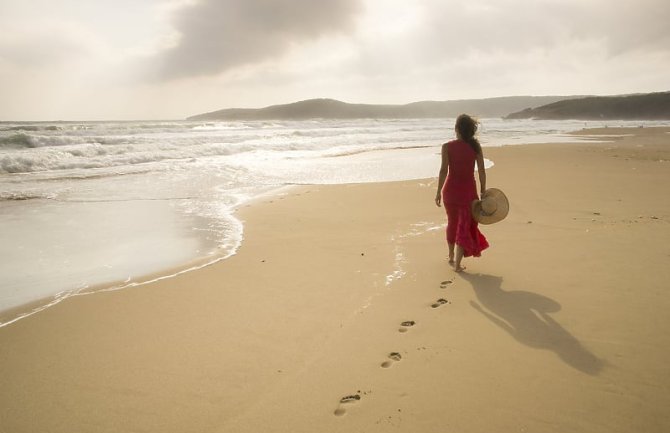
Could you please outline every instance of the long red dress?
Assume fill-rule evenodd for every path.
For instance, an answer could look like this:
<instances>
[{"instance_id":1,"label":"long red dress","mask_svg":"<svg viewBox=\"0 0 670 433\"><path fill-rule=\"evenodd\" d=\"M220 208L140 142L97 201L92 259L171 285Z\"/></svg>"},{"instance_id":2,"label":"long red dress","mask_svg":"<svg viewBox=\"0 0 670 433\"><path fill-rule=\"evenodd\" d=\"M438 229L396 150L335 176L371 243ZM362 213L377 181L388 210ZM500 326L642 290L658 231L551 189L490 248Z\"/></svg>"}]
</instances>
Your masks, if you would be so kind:
<instances>
[{"instance_id":1,"label":"long red dress","mask_svg":"<svg viewBox=\"0 0 670 433\"><path fill-rule=\"evenodd\" d=\"M472 201L478 199L474 174L476 158L476 153L468 143L462 140L455 140L447 143L447 149L449 161L447 178L442 191L442 198L446 210L448 221L446 232L448 242L457 244L463 248L465 257L473 256L479 257L482 251L489 246L487 240L479 230L477 221L472 217L471 208Z\"/></svg>"}]
</instances>

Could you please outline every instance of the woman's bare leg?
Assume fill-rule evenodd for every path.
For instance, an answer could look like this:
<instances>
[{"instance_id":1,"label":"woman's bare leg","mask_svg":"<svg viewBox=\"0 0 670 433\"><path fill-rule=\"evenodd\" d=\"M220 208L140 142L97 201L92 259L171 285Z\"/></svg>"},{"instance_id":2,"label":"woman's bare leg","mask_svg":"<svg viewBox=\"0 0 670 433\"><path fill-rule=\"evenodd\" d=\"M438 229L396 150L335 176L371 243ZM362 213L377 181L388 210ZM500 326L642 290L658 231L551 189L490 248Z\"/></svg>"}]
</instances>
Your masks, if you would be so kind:
<instances>
[{"instance_id":1,"label":"woman's bare leg","mask_svg":"<svg viewBox=\"0 0 670 433\"><path fill-rule=\"evenodd\" d=\"M464 255L464 251L463 247L457 244L455 248L455 259L454 268L456 272L460 272L464 270L466 268L460 264L462 260Z\"/></svg>"},{"instance_id":2,"label":"woman's bare leg","mask_svg":"<svg viewBox=\"0 0 670 433\"><path fill-rule=\"evenodd\" d=\"M448 241L449 255L449 264L452 265L454 264L454 252L455 244L453 243L449 243Z\"/></svg>"}]
</instances>

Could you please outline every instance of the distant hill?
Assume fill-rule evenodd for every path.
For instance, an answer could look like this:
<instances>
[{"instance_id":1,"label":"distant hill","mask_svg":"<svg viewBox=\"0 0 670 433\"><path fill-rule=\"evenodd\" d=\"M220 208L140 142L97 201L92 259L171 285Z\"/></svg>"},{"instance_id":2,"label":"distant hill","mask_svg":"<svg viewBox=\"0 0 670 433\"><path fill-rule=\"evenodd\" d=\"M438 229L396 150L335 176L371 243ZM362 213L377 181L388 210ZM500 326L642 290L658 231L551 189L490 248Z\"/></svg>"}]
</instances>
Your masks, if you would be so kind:
<instances>
[{"instance_id":1,"label":"distant hill","mask_svg":"<svg viewBox=\"0 0 670 433\"><path fill-rule=\"evenodd\" d=\"M507 119L545 119L549 120L558 119L593 120L670 120L670 92L618 96L595 97L595 96L563 100L534 108L527 108L504 117Z\"/></svg>"},{"instance_id":2,"label":"distant hill","mask_svg":"<svg viewBox=\"0 0 670 433\"><path fill-rule=\"evenodd\" d=\"M256 109L248 109L232 108L191 116L186 120L299 120L319 118L334 119L379 118L443 118L456 117L462 113L466 113L480 117L501 117L511 112L517 111L526 107L543 105L569 98L565 96L514 96L483 99L442 101L424 101L401 105L352 104L330 99L313 99L282 105L277 105Z\"/></svg>"}]
</instances>

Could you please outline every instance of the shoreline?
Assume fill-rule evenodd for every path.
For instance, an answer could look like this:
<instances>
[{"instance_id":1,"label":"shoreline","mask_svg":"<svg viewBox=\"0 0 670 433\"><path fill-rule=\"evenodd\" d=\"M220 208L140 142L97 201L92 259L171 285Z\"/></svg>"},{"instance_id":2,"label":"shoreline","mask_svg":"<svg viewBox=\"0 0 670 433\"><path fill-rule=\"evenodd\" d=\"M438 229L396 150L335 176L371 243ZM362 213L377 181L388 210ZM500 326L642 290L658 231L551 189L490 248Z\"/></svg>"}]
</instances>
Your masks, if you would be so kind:
<instances>
[{"instance_id":1,"label":"shoreline","mask_svg":"<svg viewBox=\"0 0 670 433\"><path fill-rule=\"evenodd\" d=\"M239 212L243 209L257 205L261 200L279 198L288 193L291 189L303 187L302 185L283 185L262 193L255 197L242 202L230 209L230 215L241 226L241 237L237 245L231 251L214 255L205 255L193 258L178 265L170 266L158 271L141 274L134 278L123 280L113 280L92 284L83 288L66 289L52 296L41 297L19 305L5 309L0 311L0 328L4 327L23 319L39 313L71 297L94 295L101 292L110 292L129 289L164 280L214 265L235 255L244 241L244 223L239 217Z\"/></svg>"},{"instance_id":2,"label":"shoreline","mask_svg":"<svg viewBox=\"0 0 670 433\"><path fill-rule=\"evenodd\" d=\"M484 148L496 165L487 173L489 186L503 189L512 203L509 217L501 223L481 228L493 246L479 259L466 259L466 274L456 274L446 265L445 214L432 203L436 179L383 183L307 186L292 190L281 199L268 198L236 212L246 229L238 254L211 266L132 289L75 297L0 330L0 424L13 433L32 431L73 431L86 426L97 432L126 430L255 432L260 431L427 431L571 431L588 433L666 430L670 424L667 413L669 378L664 374L670 345L669 299L665 295L670 249L664 242L670 232L670 204L649 186L668 184L669 128L646 130L608 142ZM389 274L399 276L387 284Z\"/></svg>"},{"instance_id":3,"label":"shoreline","mask_svg":"<svg viewBox=\"0 0 670 433\"><path fill-rule=\"evenodd\" d=\"M316 184L312 185L293 184L279 186L242 202L231 209L230 215L241 227L241 238L235 248L230 252L222 254L199 256L178 265L173 265L158 271L142 274L129 280L115 280L92 284L84 288L67 289L55 295L38 298L22 304L0 311L0 328L38 313L71 297L90 295L100 292L123 290L170 278L216 264L235 255L244 241L244 222L240 215L243 210L252 206L256 206L265 199L270 203L277 199L282 199L294 189L323 186L332 184ZM495 154L496 150L509 147L546 146L564 146L614 143L623 138L633 136L645 128L641 126L613 127L606 126L599 128L585 128L571 132L567 135L576 137L575 142L565 141L557 141L546 143L508 144L483 148L487 153L491 151ZM646 127L647 130L670 130L670 127ZM367 184L367 181L331 185L350 185ZM405 180L412 181L428 182L433 178ZM402 181L370 182L371 183L389 183ZM492 165L486 167L490 170L495 163L487 159ZM66 292L66 296L58 296Z\"/></svg>"},{"instance_id":4,"label":"shoreline","mask_svg":"<svg viewBox=\"0 0 670 433\"><path fill-rule=\"evenodd\" d=\"M264 192L257 196L243 201L230 209L230 217L240 224L241 238L231 252L194 256L189 260L179 264L168 266L162 269L146 273L139 273L128 279L110 279L106 281L87 283L84 288L79 284L74 284L72 288L66 288L53 295L37 297L22 304L0 310L0 328L37 313L70 297L86 295L101 291L109 291L120 290L146 284L153 281L160 280L211 265L228 258L236 253L242 243L244 235L243 222L238 218L240 210L253 204L272 197L281 198L292 188L308 187L308 184L289 184L276 187ZM491 168L493 162L487 159L487 168ZM507 144L499 146L487 147L489 149L508 146ZM351 182L343 184L356 184L369 182ZM371 182L374 183L383 183L389 181ZM556 143L568 143L560 140ZM535 145L547 145L545 143ZM508 144L516 146L520 144Z\"/></svg>"},{"instance_id":5,"label":"shoreline","mask_svg":"<svg viewBox=\"0 0 670 433\"><path fill-rule=\"evenodd\" d=\"M147 193L116 194L136 182L132 176L112 178L118 188L107 188L115 198L109 205L98 205L100 188L96 181L85 187L72 185L73 190L92 188L94 200L88 205L87 194L67 196L70 186L48 181L52 185L61 185L44 189L38 185L24 185L20 182L9 182L7 197L23 197L15 188L37 188L38 193L28 193L25 197L53 197L56 202L35 200L14 215L10 206L20 203L11 201L9 210L5 209L9 231L6 248L1 251L10 258L2 269L6 276L0 283L4 286L0 322L7 322L28 303L50 304L59 293L89 291L91 287L109 286L113 281L140 281L155 273L167 274L186 269L184 263L219 260L222 248L227 250L237 242L234 226L229 232L228 224L238 220L217 213L211 214L207 198L181 202L181 195L166 195L160 188ZM421 178L433 175L433 170L407 170L407 167L427 167L435 160L431 150L417 153L407 147L386 161L377 156L378 152L367 152L359 156L337 158L339 164L331 165L328 158L313 172L336 173L345 166L355 166L360 173L401 172L399 178ZM505 142L503 137L510 138L508 129L494 122L488 138L493 143ZM547 130L538 131L551 141L564 142L569 138L560 133L566 126L560 122L555 131ZM350 183L391 180L365 175L347 179ZM310 177L309 164L298 164L297 178ZM542 135L524 135L522 131L511 135L517 138L509 142L518 143L518 137L534 140ZM170 212L171 202L190 211ZM340 183L339 175L327 176L324 182ZM33 236L34 227L42 227L45 236ZM113 201L138 203L131 205L116 205ZM82 260L82 251L95 260ZM33 220L21 221L26 212ZM152 220L168 222L161 225L151 224ZM77 214L76 227L69 220ZM417 159L409 164L404 162L408 157ZM141 259L130 261L126 258L134 255ZM49 288L56 288L61 292L55 293ZM86 227L98 227L86 232ZM107 218L113 223L104 225ZM223 202L231 197L221 197ZM65 194L62 200L55 198ZM136 199L137 194L145 199ZM135 226L144 228L131 230ZM572 121L572 127L579 127ZM291 179L284 179L290 185Z\"/></svg>"}]
</instances>

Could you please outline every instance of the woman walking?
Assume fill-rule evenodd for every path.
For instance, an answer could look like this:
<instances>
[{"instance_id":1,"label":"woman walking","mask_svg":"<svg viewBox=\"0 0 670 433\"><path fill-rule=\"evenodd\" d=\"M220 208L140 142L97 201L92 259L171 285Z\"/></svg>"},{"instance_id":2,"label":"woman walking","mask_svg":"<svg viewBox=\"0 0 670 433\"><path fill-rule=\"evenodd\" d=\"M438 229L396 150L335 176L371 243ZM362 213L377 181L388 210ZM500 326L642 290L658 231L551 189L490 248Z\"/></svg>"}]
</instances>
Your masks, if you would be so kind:
<instances>
[{"instance_id":1,"label":"woman walking","mask_svg":"<svg viewBox=\"0 0 670 433\"><path fill-rule=\"evenodd\" d=\"M449 251L449 262L458 273L465 269L461 264L463 257L479 257L482 251L489 246L486 239L479 230L477 221L473 218L471 208L473 201L478 200L477 187L474 175L474 169L476 163L482 195L486 189L486 176L483 153L480 143L475 137L478 125L477 121L468 115L462 114L456 119L455 130L458 139L443 144L441 154L441 165L437 192L435 200L437 207L444 203L448 220L446 234Z\"/></svg>"}]
</instances>

